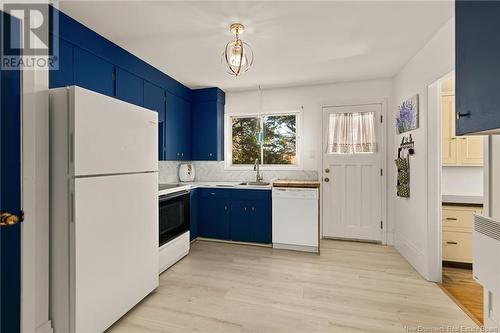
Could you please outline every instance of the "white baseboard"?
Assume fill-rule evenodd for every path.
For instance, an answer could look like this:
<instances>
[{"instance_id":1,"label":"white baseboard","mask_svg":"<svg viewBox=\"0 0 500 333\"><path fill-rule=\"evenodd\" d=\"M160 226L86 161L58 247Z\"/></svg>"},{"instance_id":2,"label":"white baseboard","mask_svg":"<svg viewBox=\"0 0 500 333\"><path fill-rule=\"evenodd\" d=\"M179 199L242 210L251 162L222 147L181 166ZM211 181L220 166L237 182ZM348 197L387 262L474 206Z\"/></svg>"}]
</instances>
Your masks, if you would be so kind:
<instances>
[{"instance_id":1,"label":"white baseboard","mask_svg":"<svg viewBox=\"0 0 500 333\"><path fill-rule=\"evenodd\" d=\"M37 333L54 333L54 332L51 321L49 319L48 321L41 325L37 327L36 332Z\"/></svg>"},{"instance_id":2,"label":"white baseboard","mask_svg":"<svg viewBox=\"0 0 500 333\"><path fill-rule=\"evenodd\" d=\"M395 238L395 247L400 253L415 269L419 274L427 280L429 280L427 265L425 254L406 238L396 233Z\"/></svg>"},{"instance_id":3,"label":"white baseboard","mask_svg":"<svg viewBox=\"0 0 500 333\"><path fill-rule=\"evenodd\" d=\"M273 243L273 248L278 249L290 250L306 252L317 253L319 254L319 248L315 246L295 245L291 244Z\"/></svg>"},{"instance_id":4,"label":"white baseboard","mask_svg":"<svg viewBox=\"0 0 500 333\"><path fill-rule=\"evenodd\" d=\"M159 251L159 272L160 274L177 262L189 253L190 245L190 232L188 231L183 234L172 240L160 247Z\"/></svg>"}]
</instances>

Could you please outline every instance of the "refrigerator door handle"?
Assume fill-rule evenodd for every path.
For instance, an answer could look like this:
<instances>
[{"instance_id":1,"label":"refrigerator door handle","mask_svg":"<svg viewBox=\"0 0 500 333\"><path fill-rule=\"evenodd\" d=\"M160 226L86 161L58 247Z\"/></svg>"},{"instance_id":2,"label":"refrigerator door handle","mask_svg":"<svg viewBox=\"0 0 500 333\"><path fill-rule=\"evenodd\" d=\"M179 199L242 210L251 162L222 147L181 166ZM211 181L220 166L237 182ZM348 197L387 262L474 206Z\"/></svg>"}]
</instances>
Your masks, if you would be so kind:
<instances>
[{"instance_id":1,"label":"refrigerator door handle","mask_svg":"<svg viewBox=\"0 0 500 333\"><path fill-rule=\"evenodd\" d=\"M75 223L75 213L74 196L74 192L71 192L70 199L70 210L71 222Z\"/></svg>"},{"instance_id":2,"label":"refrigerator door handle","mask_svg":"<svg viewBox=\"0 0 500 333\"><path fill-rule=\"evenodd\" d=\"M70 145L69 149L70 155L70 162L74 162L74 133L71 133L70 136Z\"/></svg>"}]
</instances>

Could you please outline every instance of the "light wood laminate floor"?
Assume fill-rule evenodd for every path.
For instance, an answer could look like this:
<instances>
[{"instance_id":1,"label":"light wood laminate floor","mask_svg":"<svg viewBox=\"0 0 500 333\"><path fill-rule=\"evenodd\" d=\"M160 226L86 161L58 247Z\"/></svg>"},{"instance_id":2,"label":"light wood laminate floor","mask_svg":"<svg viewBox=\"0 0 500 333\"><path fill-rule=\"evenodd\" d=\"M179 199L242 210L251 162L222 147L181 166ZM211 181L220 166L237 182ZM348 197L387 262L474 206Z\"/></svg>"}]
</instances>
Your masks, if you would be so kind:
<instances>
[{"instance_id":1,"label":"light wood laminate floor","mask_svg":"<svg viewBox=\"0 0 500 333\"><path fill-rule=\"evenodd\" d=\"M441 286L458 305L464 309L475 322L482 326L483 322L483 287L473 279L472 269L468 269L453 267L449 267L443 266L442 270L443 276L443 280Z\"/></svg>"},{"instance_id":2,"label":"light wood laminate floor","mask_svg":"<svg viewBox=\"0 0 500 333\"><path fill-rule=\"evenodd\" d=\"M452 325L457 326L476 327L472 320L434 283L426 282L397 252L394 248L380 245L328 240L321 242L321 255L257 247L200 241L192 243L190 255L160 276L160 287L109 329L109 333L130 332L341 332L405 332L405 326L414 327L418 326L435 327Z\"/></svg>"}]
</instances>

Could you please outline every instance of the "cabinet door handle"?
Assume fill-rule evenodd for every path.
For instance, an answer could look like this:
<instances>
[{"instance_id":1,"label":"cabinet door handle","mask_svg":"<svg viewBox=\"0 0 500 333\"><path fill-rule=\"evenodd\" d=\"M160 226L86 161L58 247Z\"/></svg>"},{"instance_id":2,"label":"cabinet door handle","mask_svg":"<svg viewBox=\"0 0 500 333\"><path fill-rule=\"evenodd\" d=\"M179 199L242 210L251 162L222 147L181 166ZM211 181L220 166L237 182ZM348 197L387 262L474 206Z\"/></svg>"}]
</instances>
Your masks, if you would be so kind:
<instances>
[{"instance_id":1,"label":"cabinet door handle","mask_svg":"<svg viewBox=\"0 0 500 333\"><path fill-rule=\"evenodd\" d=\"M453 221L457 221L457 218L446 218L446 220Z\"/></svg>"},{"instance_id":2,"label":"cabinet door handle","mask_svg":"<svg viewBox=\"0 0 500 333\"><path fill-rule=\"evenodd\" d=\"M255 207L252 207L252 211L255 211Z\"/></svg>"},{"instance_id":3,"label":"cabinet door handle","mask_svg":"<svg viewBox=\"0 0 500 333\"><path fill-rule=\"evenodd\" d=\"M447 241L446 243L450 245L458 245L458 242L452 241Z\"/></svg>"},{"instance_id":4,"label":"cabinet door handle","mask_svg":"<svg viewBox=\"0 0 500 333\"><path fill-rule=\"evenodd\" d=\"M228 206L226 204L225 206L225 211L229 210L228 209Z\"/></svg>"},{"instance_id":5,"label":"cabinet door handle","mask_svg":"<svg viewBox=\"0 0 500 333\"><path fill-rule=\"evenodd\" d=\"M456 112L456 117L458 121L461 118L466 117L470 117L471 113L468 111L463 113L459 112Z\"/></svg>"},{"instance_id":6,"label":"cabinet door handle","mask_svg":"<svg viewBox=\"0 0 500 333\"><path fill-rule=\"evenodd\" d=\"M247 211L247 207L244 207L244 210Z\"/></svg>"}]
</instances>

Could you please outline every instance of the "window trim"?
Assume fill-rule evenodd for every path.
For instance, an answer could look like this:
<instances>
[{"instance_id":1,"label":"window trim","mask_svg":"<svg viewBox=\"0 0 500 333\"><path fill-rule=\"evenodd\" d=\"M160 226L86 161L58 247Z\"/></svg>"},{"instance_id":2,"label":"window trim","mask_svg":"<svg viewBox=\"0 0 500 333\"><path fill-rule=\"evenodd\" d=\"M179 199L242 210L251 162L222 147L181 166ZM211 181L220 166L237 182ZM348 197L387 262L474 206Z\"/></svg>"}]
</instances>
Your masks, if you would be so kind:
<instances>
[{"instance_id":1,"label":"window trim","mask_svg":"<svg viewBox=\"0 0 500 333\"><path fill-rule=\"evenodd\" d=\"M253 170L253 165L232 165L232 125L231 118L236 117L240 118L249 117L259 117L276 115L295 114L297 120L296 143L296 157L297 163L293 165L273 164L275 165L265 164L260 164L260 170L271 170L275 171L284 170L303 170L302 159L302 134L303 112L301 109L287 110L257 112L241 112L243 113L230 112L225 114L224 127L224 153L225 161L224 170L237 170L242 171Z\"/></svg>"}]
</instances>

